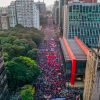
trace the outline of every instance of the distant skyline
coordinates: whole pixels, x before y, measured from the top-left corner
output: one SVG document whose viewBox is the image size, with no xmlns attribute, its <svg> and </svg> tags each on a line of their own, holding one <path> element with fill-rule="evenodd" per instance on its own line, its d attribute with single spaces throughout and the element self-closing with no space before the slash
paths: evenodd
<svg viewBox="0 0 100 100">
<path fill-rule="evenodd" d="M 16 1 L 14 0 L 0 0 L 0 7 L 5 7 L 9 5 L 11 1 Z M 47 4 L 45 5 L 50 5 L 54 4 L 54 1 L 56 0 L 44 0 L 45 3 Z M 33 0 L 36 2 L 38 1 L 40 0 Z M 44 1 L 42 0 L 39 1 Z"/>
</svg>

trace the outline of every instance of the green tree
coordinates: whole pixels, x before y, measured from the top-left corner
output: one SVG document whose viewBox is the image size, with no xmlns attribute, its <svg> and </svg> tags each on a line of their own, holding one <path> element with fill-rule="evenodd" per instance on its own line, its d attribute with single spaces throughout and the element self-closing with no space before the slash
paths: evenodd
<svg viewBox="0 0 100 100">
<path fill-rule="evenodd" d="M 33 49 L 29 51 L 28 50 L 27 56 L 35 60 L 37 59 L 37 57 L 38 49 Z"/>
<path fill-rule="evenodd" d="M 7 52 L 11 60 L 13 57 L 23 56 L 27 54 L 27 51 L 25 47 L 23 46 L 14 45 L 7 43 L 3 45 L 3 48 L 4 52 Z"/>
<path fill-rule="evenodd" d="M 11 90 L 15 90 L 19 87 L 21 87 L 26 84 L 32 84 L 30 83 L 35 82 L 38 76 L 39 74 L 40 76 L 40 71 L 35 61 L 27 57 L 19 56 L 21 57 L 17 57 L 13 58 L 13 60 L 12 61 L 8 61 L 5 66 L 6 66 L 7 70 L 7 74 L 8 78 L 9 87 Z"/>
<path fill-rule="evenodd" d="M 10 58 L 7 52 L 3 52 L 4 60 L 5 62 L 10 60 Z"/>
<path fill-rule="evenodd" d="M 23 87 L 20 92 L 21 98 L 23 100 L 33 100 L 34 98 L 33 97 L 35 93 L 35 87 L 34 89 L 31 85 L 27 85 Z"/>
</svg>

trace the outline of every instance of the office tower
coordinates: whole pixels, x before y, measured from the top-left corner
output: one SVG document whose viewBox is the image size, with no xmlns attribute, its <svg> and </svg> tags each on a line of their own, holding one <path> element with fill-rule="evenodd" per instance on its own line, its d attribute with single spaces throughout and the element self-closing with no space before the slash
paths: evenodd
<svg viewBox="0 0 100 100">
<path fill-rule="evenodd" d="M 97 46 L 99 38 L 100 30 L 100 4 L 98 3 L 84 3 L 80 2 L 78 3 L 74 2 L 76 3 L 67 3 L 69 4 L 65 6 L 64 9 L 64 36 L 66 36 L 66 38 L 71 38 L 71 39 L 75 37 L 73 36 L 78 36 L 82 41 L 88 45 L 88 46 L 93 47 Z"/>
<path fill-rule="evenodd" d="M 25 27 L 34 27 L 38 29 L 40 28 L 40 22 L 39 15 L 39 11 L 36 6 L 33 0 L 17 0 L 14 2 L 12 2 L 8 8 L 9 15 L 9 19 L 10 27 L 15 27 L 15 25 L 20 24 Z"/>
<path fill-rule="evenodd" d="M 15 27 L 16 24 L 17 26 L 17 18 L 16 14 L 15 1 L 12 1 L 10 4 L 10 6 L 8 6 L 8 10 L 9 22 L 9 26 L 11 27 Z"/>
<path fill-rule="evenodd" d="M 6 71 L 4 66 L 4 62 L 2 52 L 2 48 L 0 46 L 0 100 L 9 100 L 8 95 L 9 94 L 8 89 L 7 80 Z"/>
<path fill-rule="evenodd" d="M 83 95 L 84 99 L 85 100 L 100 100 L 100 49 L 98 53 L 98 51 L 96 48 L 95 50 L 93 50 L 88 53 L 87 62 L 86 71 L 85 78 L 84 93 L 84 97 Z"/>
<path fill-rule="evenodd" d="M 59 26 L 62 34 L 63 30 L 63 20 L 64 8 L 63 10 L 64 4 L 64 0 L 59 0 Z"/>
<path fill-rule="evenodd" d="M 2 8 L 4 7 L 0 8 L 0 29 L 3 30 L 8 29 L 9 26 L 8 23 L 9 25 L 8 20 L 8 9 L 6 8 Z"/>
<path fill-rule="evenodd" d="M 46 6 L 44 2 L 42 2 L 38 1 L 40 2 L 35 2 L 36 5 L 39 10 L 40 17 L 41 16 L 46 16 Z"/>
<path fill-rule="evenodd" d="M 53 10 L 52 9 L 54 22 L 56 25 L 59 25 L 59 1 L 55 1 L 54 3 Z"/>
<path fill-rule="evenodd" d="M 44 2 L 43 2 L 37 1 L 39 2 L 35 2 L 36 5 L 39 10 L 40 23 L 41 26 L 46 24 L 46 6 Z"/>
</svg>

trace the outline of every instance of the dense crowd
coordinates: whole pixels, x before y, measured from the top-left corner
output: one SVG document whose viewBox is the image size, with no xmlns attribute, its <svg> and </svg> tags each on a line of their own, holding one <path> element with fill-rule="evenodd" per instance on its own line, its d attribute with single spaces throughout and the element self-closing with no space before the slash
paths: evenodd
<svg viewBox="0 0 100 100">
<path fill-rule="evenodd" d="M 44 40 L 40 45 L 38 55 L 38 60 L 40 68 L 41 69 L 43 73 L 41 74 L 43 75 L 38 78 L 38 85 L 37 83 L 38 90 L 38 94 L 36 95 L 39 95 L 43 97 L 44 95 L 44 98 L 48 98 L 56 96 L 59 96 L 59 94 L 64 86 L 65 82 L 65 76 L 64 72 L 65 73 L 63 68 L 64 68 L 62 60 L 62 55 L 59 48 L 59 44 L 56 40 L 55 42 L 56 35 L 54 34 L 54 30 L 52 21 L 50 20 L 48 20 L 48 24 L 49 23 L 47 27 L 45 27 L 44 32 L 45 35 Z"/>
<path fill-rule="evenodd" d="M 80 100 L 78 99 L 79 97 L 79 93 L 75 91 L 77 91 L 77 90 L 69 88 L 65 88 L 66 78 L 63 62 L 62 63 L 63 59 L 61 52 L 59 42 L 57 42 L 58 40 L 55 34 L 54 33 L 54 29 L 53 25 L 52 20 L 49 19 L 48 22 L 47 28 L 46 26 L 43 30 L 43 31 L 45 35 L 43 42 L 40 45 L 38 55 L 38 61 L 41 71 L 42 69 L 42 74 L 39 78 L 38 76 L 38 81 L 36 86 L 37 88 L 36 100 L 52 100 L 50 99 L 46 99 L 49 98 L 66 97 L 66 100 Z"/>
</svg>

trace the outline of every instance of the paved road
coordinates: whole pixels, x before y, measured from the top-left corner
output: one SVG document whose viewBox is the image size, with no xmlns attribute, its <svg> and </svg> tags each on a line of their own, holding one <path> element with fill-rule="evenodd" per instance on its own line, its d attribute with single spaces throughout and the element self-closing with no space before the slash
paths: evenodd
<svg viewBox="0 0 100 100">
<path fill-rule="evenodd" d="M 45 100 L 44 98 L 58 97 L 60 96 L 59 94 L 62 90 L 64 87 L 66 79 L 65 81 L 65 75 L 63 63 L 63 58 L 60 50 L 60 46 L 56 35 L 54 34 L 55 32 L 53 24 L 53 20 L 52 19 L 48 19 L 48 24 L 43 30 L 43 31 L 45 35 L 43 42 L 40 44 L 38 56 L 38 60 L 41 71 L 42 69 L 43 75 L 38 78 L 37 91 L 38 91 L 37 94 L 37 100 L 43 100 L 41 99 Z"/>
<path fill-rule="evenodd" d="M 79 95 L 82 94 L 82 90 L 78 88 L 72 88 L 68 87 L 66 88 L 65 86 L 66 80 L 64 66 L 62 60 L 63 62 L 63 58 L 61 52 L 60 47 L 57 36 L 56 36 L 54 27 L 52 19 L 48 19 L 48 23 L 46 27 L 43 30 L 43 31 L 45 35 L 44 39 L 40 45 L 39 50 L 38 57 L 38 61 L 41 71 L 42 69 L 42 74 L 43 75 L 39 76 L 37 84 L 37 90 L 36 99 L 34 100 L 51 100 L 51 98 L 64 97 L 66 97 L 66 100 L 79 100 Z"/>
</svg>

